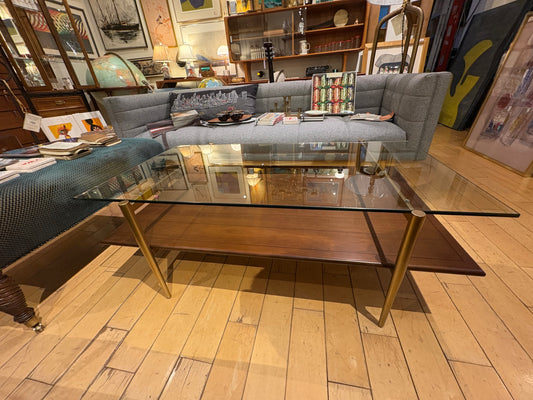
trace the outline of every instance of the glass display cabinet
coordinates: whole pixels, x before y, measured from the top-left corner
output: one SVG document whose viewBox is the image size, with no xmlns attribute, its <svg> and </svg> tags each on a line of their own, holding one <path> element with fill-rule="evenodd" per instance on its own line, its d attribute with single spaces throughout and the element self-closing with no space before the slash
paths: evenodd
<svg viewBox="0 0 533 400">
<path fill-rule="evenodd" d="M 264 42 L 272 42 L 275 59 L 301 60 L 305 57 L 317 57 L 327 55 L 337 55 L 342 58 L 342 70 L 345 70 L 348 56 L 362 50 L 366 36 L 366 22 L 368 18 L 368 8 L 365 0 L 337 0 L 321 3 L 288 7 L 264 8 L 260 11 L 256 11 L 225 17 L 227 39 L 231 62 L 241 64 L 245 73 L 246 82 L 251 80 L 251 64 L 263 60 L 265 56 L 263 49 Z"/>
</svg>

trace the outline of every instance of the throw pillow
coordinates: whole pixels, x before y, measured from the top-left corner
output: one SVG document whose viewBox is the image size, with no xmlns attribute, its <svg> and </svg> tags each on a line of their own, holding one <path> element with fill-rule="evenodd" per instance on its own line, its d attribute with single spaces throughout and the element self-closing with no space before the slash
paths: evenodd
<svg viewBox="0 0 533 400">
<path fill-rule="evenodd" d="M 199 89 L 175 91 L 170 93 L 171 114 L 178 112 L 190 110 L 196 110 L 202 120 L 209 120 L 215 118 L 218 112 L 226 111 L 231 107 L 237 110 L 242 110 L 247 114 L 255 114 L 255 103 L 258 86 L 257 84 L 244 85 L 229 87 L 223 87 L 215 89 Z"/>
</svg>

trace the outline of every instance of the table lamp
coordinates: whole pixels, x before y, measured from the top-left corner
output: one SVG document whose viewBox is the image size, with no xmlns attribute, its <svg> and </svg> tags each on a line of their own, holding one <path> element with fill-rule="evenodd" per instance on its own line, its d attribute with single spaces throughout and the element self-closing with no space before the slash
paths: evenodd
<svg viewBox="0 0 533 400">
<path fill-rule="evenodd" d="M 224 65 L 225 69 L 224 71 L 224 75 L 230 75 L 230 74 L 227 67 L 227 62 L 229 54 L 228 46 L 226 45 L 222 45 L 218 47 L 217 51 L 217 55 L 221 57 L 224 57 Z"/>
<path fill-rule="evenodd" d="M 159 45 L 155 45 L 153 51 L 153 61 L 156 62 L 162 62 L 163 64 L 161 69 L 163 73 L 163 78 L 165 79 L 169 79 L 170 77 L 169 69 L 167 64 L 170 60 L 169 57 L 168 48 L 166 45 L 160 44 Z"/>
<path fill-rule="evenodd" d="M 179 55 L 178 53 L 179 60 L 187 62 L 186 63 L 187 78 L 188 77 L 193 77 L 195 76 L 194 72 L 190 63 L 196 59 L 196 58 L 193 53 L 191 45 L 187 44 L 183 44 L 179 46 Z"/>
<path fill-rule="evenodd" d="M 408 72 L 411 73 L 412 71 L 422 31 L 422 26 L 424 18 L 423 9 L 412 5 L 409 0 L 366 0 L 371 4 L 383 6 L 384 5 L 401 5 L 401 7 L 391 12 L 382 18 L 377 25 L 374 36 L 368 74 L 372 74 L 377 46 L 378 32 L 382 25 L 398 15 L 402 15 L 402 57 L 399 72 L 403 73 L 406 63 L 407 55 L 409 48 L 410 39 L 414 28 L 414 40 L 410 58 L 414 61 L 408 64 Z M 405 17 L 407 24 L 407 32 L 404 38 L 403 22 Z"/>
</svg>

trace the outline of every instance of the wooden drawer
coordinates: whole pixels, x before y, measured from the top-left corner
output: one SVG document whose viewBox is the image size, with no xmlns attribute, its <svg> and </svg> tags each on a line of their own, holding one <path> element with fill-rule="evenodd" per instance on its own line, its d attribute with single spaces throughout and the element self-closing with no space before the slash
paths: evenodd
<svg viewBox="0 0 533 400">
<path fill-rule="evenodd" d="M 40 115 L 45 116 L 44 113 L 51 111 L 56 111 L 55 115 L 62 115 L 69 114 L 77 112 L 82 112 L 87 111 L 85 104 L 80 96 L 59 96 L 55 97 L 32 97 L 32 102 Z M 64 111 L 66 112 L 60 113 L 56 113 Z"/>
<path fill-rule="evenodd" d="M 18 105 L 17 105 L 15 100 L 9 92 L 5 90 L 0 90 L 0 109 L 3 110 L 19 110 Z M 24 98 L 20 95 L 17 95 L 18 99 L 29 109 L 29 108 Z M 15 94 L 19 94 L 16 92 L 15 90 Z"/>
<path fill-rule="evenodd" d="M 0 111 L 0 121 L 2 121 L 1 128 L 2 130 L 7 129 L 11 129 L 15 128 L 22 127 L 23 123 L 23 118 L 21 113 L 15 110 L 9 110 L 5 111 Z"/>
</svg>

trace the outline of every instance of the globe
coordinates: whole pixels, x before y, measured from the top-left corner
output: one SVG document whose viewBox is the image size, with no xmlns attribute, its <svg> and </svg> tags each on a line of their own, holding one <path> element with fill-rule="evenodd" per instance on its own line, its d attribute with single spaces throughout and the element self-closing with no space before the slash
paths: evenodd
<svg viewBox="0 0 533 400">
<path fill-rule="evenodd" d="M 199 88 L 207 88 L 211 87 L 224 86 L 224 82 L 214 77 L 207 77 L 202 80 L 198 85 Z"/>
<path fill-rule="evenodd" d="M 110 53 L 91 61 L 93 68 L 100 87 L 113 87 L 136 86 L 143 85 L 142 81 L 146 81 L 146 79 L 142 72 L 131 62 L 115 54 Z M 87 70 L 86 77 L 88 84 L 91 85 L 95 83 L 89 70 Z"/>
</svg>

